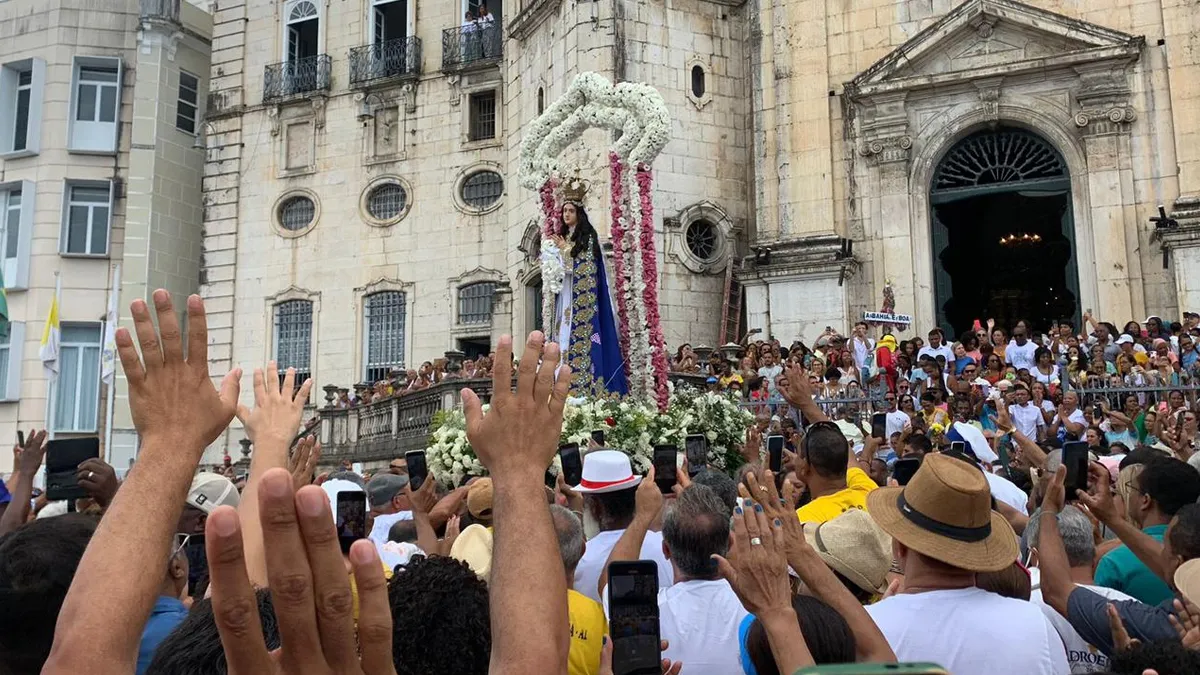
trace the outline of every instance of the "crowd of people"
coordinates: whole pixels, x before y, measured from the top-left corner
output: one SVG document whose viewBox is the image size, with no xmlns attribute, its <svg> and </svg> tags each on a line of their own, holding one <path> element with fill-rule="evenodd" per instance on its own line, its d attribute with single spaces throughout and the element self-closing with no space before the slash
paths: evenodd
<svg viewBox="0 0 1200 675">
<path fill-rule="evenodd" d="M 338 387 L 332 406 L 339 408 L 350 408 L 377 402 L 421 391 L 446 380 L 492 378 L 492 363 L 495 356 L 494 352 L 486 356 L 464 360 L 460 368 L 450 370 L 445 359 L 423 362 L 419 369 L 404 369 L 397 366 L 389 369 L 385 377 L 377 380 L 358 383 L 352 388 Z"/>
<path fill-rule="evenodd" d="M 857 325 L 852 340 L 824 339 L 812 350 L 748 344 L 744 358 L 787 410 L 748 429 L 744 467 L 734 475 L 681 462 L 670 476 L 638 475 L 620 447 L 586 450 L 578 485 L 543 480 L 558 448 L 570 378 L 558 347 L 533 332 L 518 361 L 507 336 L 496 345 L 490 406 L 463 390 L 469 442 L 490 475 L 449 489 L 416 477 L 401 457 L 370 477 L 346 468 L 318 474 L 319 442 L 297 434 L 312 385 L 270 365 L 253 373 L 254 406 L 239 406 L 240 369 L 214 387 L 208 371 L 206 317 L 199 297 L 188 298 L 186 347 L 169 294 L 156 290 L 152 304 L 133 302 L 134 331 L 118 330 L 117 345 L 142 446 L 138 460 L 122 482 L 98 459 L 79 465 L 75 477 L 89 497 L 69 505 L 34 505 L 33 482 L 46 454 L 45 432 L 31 432 L 16 452 L 0 529 L 0 673 L 258 674 L 278 673 L 618 675 L 650 644 L 657 671 L 673 674 L 793 673 L 834 664 L 932 663 L 954 675 L 1103 673 L 1181 675 L 1200 672 L 1200 473 L 1195 466 L 1197 400 L 1182 374 L 1194 371 L 1195 357 L 1173 369 L 1180 379 L 1121 392 L 1117 402 L 1047 374 L 1024 326 L 1014 327 L 1012 342 L 948 346 L 935 330 L 917 352 L 923 378 L 899 377 L 901 344 Z M 886 411 L 867 422 L 850 409 L 830 417 L 818 401 L 831 376 L 815 377 L 816 363 L 881 383 Z M 237 416 L 255 446 L 244 485 L 196 468 L 202 454 Z M 1134 340 L 1150 354 L 1162 339 L 1171 364 L 1183 362 L 1197 331 L 1193 314 L 1177 332 L 1149 321 Z M 1129 327 L 1115 339 L 1098 327 L 1088 339 L 1059 334 L 1061 342 L 1096 340 L 1101 360 L 1127 353 Z M 365 504 L 364 529 L 356 533 L 338 513 L 355 499 Z M 854 359 L 882 348 L 895 356 L 896 372 Z M 1084 471 L 1064 457 L 1072 440 L 1088 443 Z M 978 373 L 999 352 L 1008 364 L 993 381 Z M 633 588 L 625 571 L 636 560 L 653 570 Z M 649 589 L 649 606 L 630 616 L 627 598 Z M 783 453 L 764 451 L 783 435 Z"/>
</svg>

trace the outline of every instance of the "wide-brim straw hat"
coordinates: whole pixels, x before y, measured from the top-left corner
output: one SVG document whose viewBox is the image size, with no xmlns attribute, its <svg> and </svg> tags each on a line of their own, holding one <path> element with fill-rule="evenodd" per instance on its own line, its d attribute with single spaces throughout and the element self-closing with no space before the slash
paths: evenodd
<svg viewBox="0 0 1200 675">
<path fill-rule="evenodd" d="M 927 456 L 917 472 L 906 486 L 876 489 L 867 496 L 867 511 L 880 527 L 903 545 L 919 553 L 957 568 L 978 572 L 1000 571 L 1013 564 L 1019 558 L 1019 547 L 1016 535 L 1004 517 L 991 510 L 991 494 L 989 484 L 980 469 L 960 460 L 933 453 Z"/>
<path fill-rule="evenodd" d="M 1200 559 L 1190 559 L 1179 565 L 1173 577 L 1175 586 L 1188 602 L 1195 604 L 1200 604 Z"/>
<path fill-rule="evenodd" d="M 887 576 L 892 560 L 891 538 L 881 529 L 865 511 L 851 508 L 835 518 L 823 523 L 804 523 L 804 534 L 809 544 L 829 567 L 866 591 L 878 594 L 886 593 L 888 582 Z"/>
</svg>

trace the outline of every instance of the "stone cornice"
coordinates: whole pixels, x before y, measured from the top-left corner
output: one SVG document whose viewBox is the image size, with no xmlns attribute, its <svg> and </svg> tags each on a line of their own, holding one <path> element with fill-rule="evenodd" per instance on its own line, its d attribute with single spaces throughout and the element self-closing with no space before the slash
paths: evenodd
<svg viewBox="0 0 1200 675">
<path fill-rule="evenodd" d="M 767 253 L 767 263 L 760 262 L 753 256 L 749 258 L 737 277 L 745 284 L 796 277 L 807 277 L 818 276 L 843 278 L 852 275 L 862 264 L 853 257 L 842 257 L 842 238 L 834 235 L 820 235 L 806 238 L 766 243 L 761 241 L 757 249 Z"/>
<path fill-rule="evenodd" d="M 507 27 L 509 36 L 518 40 L 523 40 L 527 37 L 551 15 L 559 6 L 562 0 L 530 0 L 528 5 L 510 21 Z"/>
</svg>

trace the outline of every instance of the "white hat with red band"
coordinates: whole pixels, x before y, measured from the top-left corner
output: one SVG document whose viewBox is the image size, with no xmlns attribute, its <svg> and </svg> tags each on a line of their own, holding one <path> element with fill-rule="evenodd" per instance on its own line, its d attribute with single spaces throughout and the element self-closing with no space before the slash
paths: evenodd
<svg viewBox="0 0 1200 675">
<path fill-rule="evenodd" d="M 610 493 L 635 487 L 641 482 L 642 477 L 633 475 L 632 467 L 628 456 L 622 452 L 614 450 L 596 450 L 585 455 L 583 462 L 582 479 L 579 485 L 573 488 L 579 493 L 592 494 Z"/>
</svg>

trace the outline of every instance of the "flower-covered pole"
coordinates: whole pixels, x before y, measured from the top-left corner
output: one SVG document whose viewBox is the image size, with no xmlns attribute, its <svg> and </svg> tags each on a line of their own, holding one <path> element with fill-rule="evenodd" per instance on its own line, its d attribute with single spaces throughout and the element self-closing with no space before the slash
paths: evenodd
<svg viewBox="0 0 1200 675">
<path fill-rule="evenodd" d="M 552 174 L 543 184 L 539 190 L 540 201 L 543 217 L 543 237 L 540 255 L 542 274 L 543 296 L 541 311 L 543 320 L 542 325 L 545 333 L 554 332 L 555 305 L 557 295 L 562 289 L 565 276 L 565 267 L 556 246 L 551 238 L 561 231 L 561 210 L 558 197 L 558 182 Z"/>
<path fill-rule="evenodd" d="M 614 279 L 619 325 L 619 337 L 620 353 L 627 358 L 630 339 L 628 305 L 626 298 L 627 286 L 625 259 L 626 216 L 623 207 L 624 198 L 622 193 L 624 166 L 616 152 L 609 152 L 610 163 L 611 205 L 611 236 L 614 243 Z M 627 377 L 631 372 L 627 360 L 625 369 Z"/>
<path fill-rule="evenodd" d="M 668 403 L 668 365 L 664 338 L 659 311 L 657 288 L 657 265 L 654 232 L 652 193 L 653 178 L 649 167 L 639 163 L 637 170 L 638 193 L 640 204 L 640 250 L 643 261 L 643 269 L 646 276 L 643 294 L 648 331 L 649 347 L 653 364 L 654 381 L 653 390 L 660 411 L 665 411 Z"/>
</svg>

